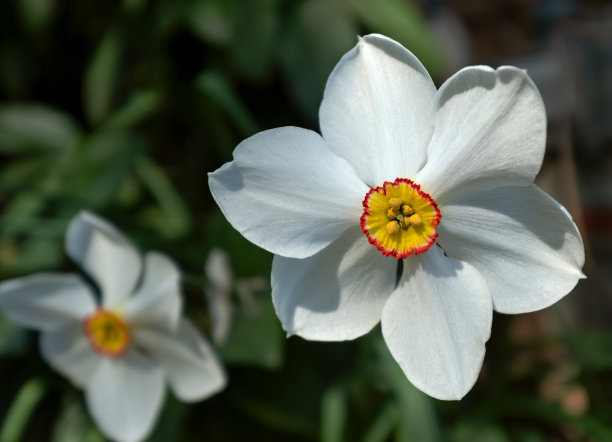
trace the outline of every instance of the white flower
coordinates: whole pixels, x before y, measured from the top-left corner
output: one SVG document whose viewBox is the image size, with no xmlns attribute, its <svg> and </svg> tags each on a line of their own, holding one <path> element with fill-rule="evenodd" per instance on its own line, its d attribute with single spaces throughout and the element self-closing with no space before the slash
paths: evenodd
<svg viewBox="0 0 612 442">
<path fill-rule="evenodd" d="M 435 398 L 460 399 L 473 386 L 480 369 L 491 327 L 492 309 L 506 313 L 527 312 L 547 307 L 568 293 L 583 275 L 584 250 L 579 232 L 564 208 L 532 184 L 543 159 L 546 133 L 545 109 L 537 89 L 523 70 L 505 66 L 496 70 L 482 66 L 463 68 L 437 90 L 422 64 L 399 43 L 380 35 L 368 35 L 341 59 L 328 80 L 319 116 L 322 135 L 293 126 L 261 132 L 239 144 L 232 160 L 208 176 L 213 196 L 230 223 L 250 241 L 275 254 L 272 269 L 273 298 L 276 310 L 287 332 L 314 340 L 333 341 L 353 339 L 370 331 L 380 320 L 384 337 L 393 356 L 413 384 Z"/>
<path fill-rule="evenodd" d="M 87 212 L 81 212 L 69 224 L 66 241 L 66 250 L 71 259 L 81 266 L 98 286 L 102 298 L 98 304 L 91 286 L 79 275 L 42 273 L 0 283 L 0 308 L 11 320 L 40 331 L 40 350 L 48 363 L 78 387 L 84 389 L 88 408 L 100 429 L 111 439 L 121 441 L 136 441 L 145 438 L 151 431 L 164 400 L 166 380 L 177 397 L 185 401 L 197 401 L 209 396 L 223 388 L 226 382 L 223 370 L 208 344 L 190 322 L 181 317 L 180 273 L 178 268 L 162 254 L 151 252 L 142 256 L 121 233 L 105 221 Z"/>
</svg>

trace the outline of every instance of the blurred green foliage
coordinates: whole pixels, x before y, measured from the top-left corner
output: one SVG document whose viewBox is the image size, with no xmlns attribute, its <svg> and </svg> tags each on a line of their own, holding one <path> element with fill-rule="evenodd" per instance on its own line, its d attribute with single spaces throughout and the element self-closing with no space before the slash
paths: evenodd
<svg viewBox="0 0 612 442">
<path fill-rule="evenodd" d="M 317 113 L 326 79 L 339 58 L 356 43 L 357 35 L 377 31 L 400 41 L 421 59 L 435 79 L 442 80 L 446 63 L 417 4 L 406 0 L 135 0 L 111 1 L 7 0 L 0 3 L 0 275 L 4 279 L 35 271 L 76 270 L 62 252 L 66 223 L 81 209 L 92 209 L 113 221 L 143 249 L 159 249 L 173 256 L 184 269 L 187 312 L 205 332 L 212 326 L 202 293 L 207 283 L 201 270 L 209 249 L 219 246 L 230 254 L 235 277 L 268 276 L 272 256 L 244 240 L 222 217 L 209 194 L 206 175 L 229 159 L 238 142 L 262 129 L 287 125 L 317 128 Z M 353 343 L 310 343 L 297 338 L 286 340 L 271 306 L 269 288 L 253 295 L 249 309 L 243 306 L 235 293 L 229 294 L 235 306 L 229 339 L 218 349 L 227 366 L 230 382 L 226 391 L 209 400 L 189 406 L 169 397 L 151 441 L 303 440 L 342 441 L 484 441 L 612 440 L 611 335 L 569 336 L 517 345 L 506 338 L 514 319 L 498 316 L 481 378 L 468 397 L 459 403 L 434 401 L 409 384 L 385 346 L 378 330 Z M 0 327 L 0 373 L 5 385 L 0 396 L 1 442 L 51 440 L 55 442 L 105 440 L 89 419 L 81 395 L 40 360 L 34 336 L 2 320 Z M 538 394 L 544 381 L 563 363 L 580 367 L 561 380 L 559 388 L 577 384 L 589 393 L 591 414 L 573 415 L 554 397 Z M 543 355 L 557 348 L 555 356 L 541 361 L 530 354 L 535 345 Z"/>
</svg>

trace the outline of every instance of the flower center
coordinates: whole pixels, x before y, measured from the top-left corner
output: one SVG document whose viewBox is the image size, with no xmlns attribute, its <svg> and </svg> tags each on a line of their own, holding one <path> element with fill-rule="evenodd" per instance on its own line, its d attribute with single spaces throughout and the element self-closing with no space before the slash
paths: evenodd
<svg viewBox="0 0 612 442">
<path fill-rule="evenodd" d="M 414 252 L 415 255 L 427 251 L 438 236 L 436 228 L 440 221 L 441 215 L 435 202 L 427 193 L 421 191 L 420 186 L 408 179 L 398 178 L 393 182 L 384 182 L 382 186 L 370 189 L 363 201 L 364 210 L 361 219 L 361 226 L 370 243 L 374 245 L 386 256 L 390 255 L 398 258 L 405 258 Z"/>
<path fill-rule="evenodd" d="M 94 313 L 86 317 L 84 323 L 84 331 L 92 346 L 97 352 L 107 356 L 118 357 L 123 355 L 129 343 L 130 337 L 130 332 L 128 327 L 122 319 L 116 314 L 107 310 L 99 309 Z"/>
</svg>

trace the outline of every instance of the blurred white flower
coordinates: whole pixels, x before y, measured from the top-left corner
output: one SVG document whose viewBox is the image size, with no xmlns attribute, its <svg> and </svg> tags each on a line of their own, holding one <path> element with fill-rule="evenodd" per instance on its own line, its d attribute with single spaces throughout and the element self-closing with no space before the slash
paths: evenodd
<svg viewBox="0 0 612 442">
<path fill-rule="evenodd" d="M 223 250 L 218 248 L 214 248 L 210 251 L 204 266 L 204 272 L 209 282 L 209 286 L 204 291 L 212 322 L 212 336 L 215 344 L 222 345 L 226 342 L 230 331 L 234 312 L 231 295 L 234 288 L 246 312 L 252 309 L 254 302 L 253 297 L 255 292 L 263 290 L 269 285 L 265 278 L 258 276 L 247 278 L 238 278 L 234 282 L 234 278 L 227 253 Z"/>
<path fill-rule="evenodd" d="M 142 440 L 152 431 L 164 399 L 166 381 L 178 399 L 191 402 L 203 399 L 217 392 L 225 386 L 225 374 L 209 345 L 189 321 L 181 317 L 180 271 L 165 255 L 153 252 L 141 255 L 123 235 L 107 222 L 89 212 L 81 212 L 70 223 L 66 239 L 66 252 L 74 262 L 80 265 L 96 284 L 101 294 L 99 304 L 90 284 L 78 275 L 41 273 L 0 283 L 0 310 L 15 322 L 40 331 L 40 348 L 43 356 L 52 367 L 67 377 L 77 387 L 84 389 L 87 406 L 95 422 L 106 436 L 114 440 L 127 442 Z"/>
<path fill-rule="evenodd" d="M 287 331 L 308 339 L 330 341 L 353 339 L 368 332 L 380 321 L 387 346 L 412 383 L 433 397 L 458 400 L 472 387 L 480 371 L 491 327 L 492 309 L 509 314 L 543 309 L 566 295 L 583 276 L 584 250 L 579 232 L 565 209 L 533 184 L 543 158 L 546 135 L 546 114 L 540 95 L 525 71 L 507 65 L 496 70 L 483 66 L 463 68 L 437 90 L 422 63 L 400 44 L 382 35 L 368 35 L 341 59 L 328 80 L 319 116 L 322 135 L 292 126 L 261 132 L 238 145 L 233 160 L 208 176 L 213 196 L 229 222 L 250 241 L 275 254 L 272 270 L 272 293 L 276 311 Z"/>
</svg>

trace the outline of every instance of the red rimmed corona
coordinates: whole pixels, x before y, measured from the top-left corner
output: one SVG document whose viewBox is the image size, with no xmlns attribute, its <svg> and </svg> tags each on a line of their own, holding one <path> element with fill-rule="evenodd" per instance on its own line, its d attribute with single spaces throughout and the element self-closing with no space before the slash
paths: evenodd
<svg viewBox="0 0 612 442">
<path fill-rule="evenodd" d="M 437 230 L 441 215 L 436 203 L 430 195 L 422 191 L 419 185 L 408 179 L 398 178 L 393 182 L 384 182 L 382 186 L 370 189 L 363 201 L 364 210 L 361 219 L 361 227 L 371 244 L 375 246 L 386 256 L 393 256 L 399 259 L 405 258 L 413 253 L 418 254 L 427 251 L 435 241 L 438 235 Z"/>
<path fill-rule="evenodd" d="M 126 323 L 114 312 L 102 309 L 98 309 L 96 312 L 86 317 L 83 325 L 85 333 L 93 348 L 99 353 L 107 356 L 116 357 L 122 356 L 125 352 L 128 346 L 130 339 L 130 330 Z"/>
</svg>

